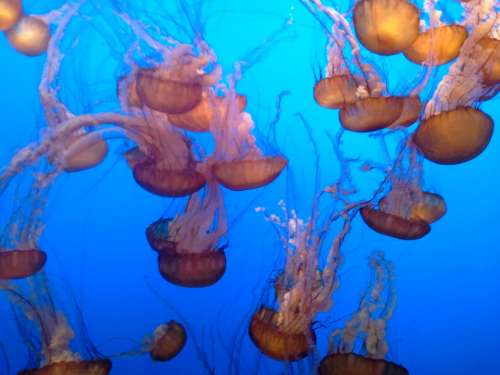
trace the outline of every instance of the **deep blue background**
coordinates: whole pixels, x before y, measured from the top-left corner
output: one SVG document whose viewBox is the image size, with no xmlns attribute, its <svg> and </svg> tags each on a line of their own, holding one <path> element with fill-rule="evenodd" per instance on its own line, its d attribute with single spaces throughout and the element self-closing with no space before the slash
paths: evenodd
<svg viewBox="0 0 500 375">
<path fill-rule="evenodd" d="M 260 302 L 263 292 L 271 286 L 269 278 L 281 263 L 283 252 L 274 231 L 252 208 L 262 205 L 277 212 L 277 201 L 286 197 L 304 218 L 308 216 L 313 189 L 314 163 L 313 148 L 296 113 L 301 112 L 312 125 L 314 137 L 320 150 L 322 184 L 332 183 L 338 176 L 338 165 L 324 132 L 335 133 L 339 127 L 337 112 L 319 108 L 312 98 L 313 73 L 312 66 L 325 63 L 325 37 L 317 24 L 298 2 L 287 0 L 213 0 L 207 10 L 207 39 L 226 69 L 279 28 L 294 6 L 294 25 L 245 76 L 238 88 L 248 96 L 248 108 L 262 132 L 273 115 L 276 96 L 285 88 L 293 93 L 284 100 L 282 118 L 277 130 L 280 149 L 290 160 L 288 171 L 269 187 L 249 192 L 224 192 L 231 222 L 227 272 L 219 283 L 207 289 L 184 289 L 165 283 L 157 272 L 156 255 L 146 244 L 144 229 L 168 209 L 171 213 L 183 205 L 147 193 L 136 184 L 120 153 L 121 141 L 110 141 L 111 151 L 105 163 L 93 170 L 60 177 L 52 191 L 46 217 L 47 229 L 40 244 L 50 255 L 47 269 L 57 292 L 65 296 L 70 289 L 81 304 L 92 339 L 106 356 L 134 348 L 162 322 L 177 317 L 145 284 L 150 285 L 178 310 L 191 327 L 187 347 L 178 357 L 167 363 L 154 363 L 146 356 L 127 356 L 114 361 L 112 374 L 203 374 L 193 340 L 194 336 L 215 364 L 217 374 L 228 373 L 228 358 L 224 346 L 232 348 L 234 335 L 247 329 L 248 317 Z M 487 150 L 473 161 L 458 166 L 442 166 L 424 162 L 426 187 L 444 196 L 448 206 L 448 214 L 433 226 L 430 234 L 421 240 L 406 242 L 375 234 L 358 217 L 343 249 L 346 259 L 341 272 L 342 285 L 336 295 L 333 311 L 318 318 L 328 327 L 319 330 L 319 352 L 324 355 L 326 337 L 333 327 L 332 321 L 353 311 L 368 279 L 367 256 L 374 250 L 383 250 L 396 265 L 398 297 L 398 306 L 389 325 L 389 359 L 403 364 L 415 375 L 460 374 L 500 374 L 499 345 L 500 232 L 498 215 L 500 211 L 500 138 L 496 131 Z M 97 16 L 91 25 L 84 23 L 69 30 L 80 35 L 79 44 L 66 51 L 67 57 L 63 65 L 61 94 L 77 113 L 86 105 L 94 110 L 117 109 L 113 88 L 120 70 L 118 57 L 109 47 L 117 45 L 109 33 L 115 25 L 106 17 Z M 39 126 L 43 123 L 37 88 L 45 57 L 30 58 L 19 55 L 0 36 L 0 161 L 3 166 L 16 150 L 37 136 Z M 0 339 L 7 348 L 12 369 L 18 371 L 25 363 L 25 349 L 15 330 L 6 302 L 2 297 L 0 301 Z M 418 70 L 400 56 L 381 58 L 369 56 L 389 79 L 389 88 L 403 88 Z M 278 374 L 284 365 L 260 356 L 246 336 L 243 349 L 235 351 L 240 373 L 254 373 L 257 359 L 261 358 L 261 373 Z M 344 150 L 351 156 L 379 157 L 378 144 L 366 135 L 352 134 L 345 137 Z M 59 6 L 61 2 L 24 1 L 25 10 L 42 13 Z M 499 98 L 480 106 L 496 120 L 500 115 Z M 452 19 L 459 17 L 455 1 L 442 1 Z M 145 13 L 158 9 L 153 1 L 144 1 L 141 7 Z M 110 6 L 101 2 L 104 14 Z M 343 11 L 350 4 L 339 2 Z"/>
</svg>

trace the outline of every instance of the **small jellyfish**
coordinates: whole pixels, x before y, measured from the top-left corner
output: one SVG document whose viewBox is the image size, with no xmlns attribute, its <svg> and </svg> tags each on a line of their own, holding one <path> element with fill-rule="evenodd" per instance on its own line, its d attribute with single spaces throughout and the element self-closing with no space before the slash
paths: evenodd
<svg viewBox="0 0 500 375">
<path fill-rule="evenodd" d="M 227 226 L 222 193 L 216 181 L 208 182 L 206 193 L 199 192 L 191 196 L 184 212 L 171 219 L 160 219 L 151 224 L 146 230 L 146 236 L 152 248 L 159 253 L 158 262 L 161 275 L 168 281 L 176 285 L 187 287 L 206 287 L 214 284 L 224 275 L 226 268 L 226 256 L 223 248 L 218 244 L 222 236 L 226 234 Z"/>
<path fill-rule="evenodd" d="M 345 105 L 354 103 L 357 98 L 356 96 L 357 84 L 353 77 L 349 74 L 337 74 L 318 80 L 314 86 L 313 96 L 316 102 L 321 106 L 332 109 L 340 109 Z"/>
<path fill-rule="evenodd" d="M 50 31 L 47 23 L 41 18 L 27 15 L 21 17 L 13 27 L 6 31 L 7 38 L 12 46 L 19 52 L 28 56 L 35 56 L 43 54 L 47 50 L 50 38 Z"/>
<path fill-rule="evenodd" d="M 13 249 L 15 250 L 0 249 L 0 279 L 17 279 L 26 278 L 39 272 L 44 266 L 48 257 L 44 251 L 37 249 Z"/>
<path fill-rule="evenodd" d="M 484 52 L 488 57 L 487 61 L 483 69 L 483 80 L 486 85 L 494 86 L 500 83 L 500 40 L 487 36 L 479 40 L 478 45 Z"/>
<path fill-rule="evenodd" d="M 22 7 L 21 0 L 0 0 L 0 31 L 5 31 L 11 28 L 18 20 L 22 14 Z"/>
<path fill-rule="evenodd" d="M 375 275 L 374 280 L 362 297 L 359 308 L 345 326 L 334 331 L 330 337 L 329 354 L 323 358 L 319 366 L 319 375 L 377 375 L 383 374 L 400 375 L 409 375 L 408 371 L 403 367 L 384 359 L 388 351 L 388 346 L 385 337 L 388 322 L 392 316 L 396 303 L 396 293 L 393 285 L 394 279 L 394 267 L 392 263 L 385 259 L 383 253 L 376 253 L 370 257 L 370 265 Z M 366 352 L 366 356 L 354 353 L 357 342 L 362 345 L 362 350 Z"/>
<path fill-rule="evenodd" d="M 419 9 L 409 1 L 405 0 L 361 0 L 356 2 L 353 12 L 353 21 L 357 37 L 368 50 L 381 55 L 390 55 L 399 53 L 409 47 L 415 40 L 419 34 L 420 14 Z"/>
<path fill-rule="evenodd" d="M 181 324 L 172 320 L 167 323 L 159 326 L 154 330 L 154 336 L 151 341 L 149 350 L 151 358 L 156 361 L 162 362 L 170 360 L 179 354 L 185 345 L 187 338 L 186 330 Z"/>
</svg>

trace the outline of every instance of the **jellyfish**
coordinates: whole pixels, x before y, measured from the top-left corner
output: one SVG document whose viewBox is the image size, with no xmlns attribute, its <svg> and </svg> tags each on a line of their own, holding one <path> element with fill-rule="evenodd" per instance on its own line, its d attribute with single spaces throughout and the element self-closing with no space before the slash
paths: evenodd
<svg viewBox="0 0 500 375">
<path fill-rule="evenodd" d="M 340 247 L 350 228 L 350 220 L 345 220 L 340 232 L 331 244 L 325 266 L 320 269 L 319 260 L 319 251 L 321 244 L 321 231 L 315 227 L 313 220 L 307 221 L 301 220 L 293 209 L 289 214 L 284 202 L 280 200 L 279 204 L 287 221 L 274 214 L 267 215 L 266 219 L 274 224 L 279 231 L 281 240 L 286 252 L 286 259 L 284 268 L 275 285 L 277 307 L 262 305 L 253 315 L 250 323 L 249 332 L 251 339 L 261 352 L 274 359 L 285 361 L 296 361 L 308 356 L 314 348 L 316 339 L 312 324 L 315 317 L 319 312 L 324 312 L 330 309 L 332 302 L 331 296 L 337 285 L 336 273 L 340 260 Z M 264 207 L 258 207 L 256 211 L 265 213 Z"/>
<path fill-rule="evenodd" d="M 348 374 L 363 375 L 393 374 L 398 375 L 408 375 L 408 371 L 404 367 L 384 359 L 388 351 L 388 346 L 385 337 L 388 322 L 392 317 L 396 303 L 396 293 L 394 285 L 394 265 L 385 258 L 383 253 L 379 252 L 371 256 L 369 262 L 374 274 L 373 281 L 362 297 L 358 309 L 344 327 L 334 330 L 330 337 L 329 354 L 322 359 L 319 368 L 319 375 L 344 375 Z M 357 344 L 361 344 L 361 349 L 356 349 Z M 355 353 L 359 350 L 360 354 Z"/>
<path fill-rule="evenodd" d="M 356 2 L 353 12 L 353 22 L 357 36 L 365 48 L 375 53 L 382 55 L 391 55 L 401 52 L 411 46 L 419 34 L 420 13 L 418 8 L 408 0 L 361 0 Z"/>
<path fill-rule="evenodd" d="M 18 20 L 22 14 L 22 7 L 21 0 L 0 0 L 0 31 L 5 31 L 11 28 Z"/>
<path fill-rule="evenodd" d="M 225 111 L 216 111 L 210 130 L 215 139 L 216 147 L 213 157 L 210 162 L 213 166 L 213 173 L 218 182 L 229 189 L 238 191 L 252 189 L 268 185 L 278 177 L 287 164 L 287 159 L 282 156 L 265 156 L 256 143 L 256 138 L 251 134 L 254 127 L 253 119 L 249 113 L 240 111 L 241 105 L 235 90 L 235 80 L 239 77 L 238 66 L 234 76 L 229 78 L 229 86 L 220 85 L 223 92 Z"/>
<path fill-rule="evenodd" d="M 214 284 L 224 275 L 226 268 L 226 258 L 224 247 L 218 244 L 227 231 L 227 225 L 223 197 L 217 182 L 211 177 L 205 191 L 193 194 L 189 199 L 185 211 L 173 218 L 162 218 L 151 224 L 146 230 L 146 236 L 152 248 L 158 252 L 158 262 L 161 275 L 168 281 L 176 285 L 187 287 L 206 287 Z"/>
<path fill-rule="evenodd" d="M 59 374 L 78 375 L 82 374 L 95 375 L 107 375 L 111 369 L 111 361 L 100 354 L 92 343 L 86 341 L 87 332 L 82 332 L 82 339 L 79 343 L 83 349 L 81 353 L 74 352 L 71 347 L 75 340 L 75 333 L 68 320 L 67 316 L 61 311 L 57 309 L 49 281 L 44 272 L 32 277 L 26 285 L 26 292 L 23 287 L 6 284 L 0 285 L 0 289 L 6 293 L 13 308 L 16 323 L 21 336 L 24 340 L 30 355 L 30 360 L 27 368 L 18 373 L 24 375 L 55 375 Z M 85 330 L 83 322 L 80 320 L 82 330 Z M 80 310 L 77 318 L 82 319 Z"/>
<path fill-rule="evenodd" d="M 492 87 L 484 83 L 482 69 L 490 57 L 490 53 L 484 50 L 478 42 L 485 37 L 496 21 L 496 11 L 493 3 L 483 5 L 473 5 L 467 10 L 465 24 L 472 30 L 463 45 L 459 57 L 451 66 L 447 74 L 441 80 L 431 99 L 425 107 L 423 118 L 413 137 L 414 142 L 427 159 L 440 164 L 456 164 L 466 162 L 480 155 L 487 146 L 491 138 L 493 130 L 493 119 L 487 114 L 477 108 L 476 104 L 491 93 Z"/>
<path fill-rule="evenodd" d="M 160 325 L 155 329 L 153 337 L 151 341 L 149 350 L 151 358 L 155 361 L 163 362 L 171 359 L 178 355 L 185 345 L 187 338 L 187 334 L 185 328 L 178 322 L 172 320 L 164 324 Z"/>
<path fill-rule="evenodd" d="M 367 225 L 377 232 L 400 239 L 411 240 L 422 238 L 431 231 L 430 225 L 441 218 L 446 212 L 446 204 L 441 195 L 423 190 L 421 159 L 418 154 L 418 150 L 412 145 L 411 138 L 403 138 L 401 151 L 386 179 L 388 180 L 390 187 L 389 191 L 379 200 L 377 209 L 372 203 L 360 209 L 361 216 Z"/>
<path fill-rule="evenodd" d="M 436 0 L 428 0 L 424 2 L 424 8 L 429 15 L 430 23 L 430 28 L 420 32 L 414 42 L 404 50 L 405 57 L 414 63 L 435 66 L 445 64 L 455 59 L 459 54 L 461 48 L 468 35 L 466 27 L 459 24 L 444 24 L 440 19 L 441 12 L 435 9 Z"/>
<path fill-rule="evenodd" d="M 324 25 L 316 11 L 325 14 L 332 23 L 331 30 L 323 26 L 327 32 L 328 43 L 327 48 L 327 65 L 324 78 L 317 81 L 314 87 L 314 97 L 317 103 L 325 107 L 333 109 L 340 109 L 339 117 L 342 127 L 349 130 L 359 132 L 370 132 L 389 127 L 408 126 L 415 122 L 419 116 L 421 107 L 417 88 L 408 95 L 400 96 L 387 95 L 385 84 L 371 65 L 363 61 L 360 52 L 360 47 L 354 36 L 347 19 L 334 8 L 323 5 L 320 0 L 304 0 L 302 1 L 310 12 Z M 367 1 L 362 1 L 357 3 L 356 7 L 371 9 L 379 7 L 381 2 Z M 352 65 L 347 58 L 347 52 L 349 48 L 352 56 Z M 388 1 L 393 5 L 398 2 Z M 404 0 L 398 3 L 406 3 Z"/>
</svg>

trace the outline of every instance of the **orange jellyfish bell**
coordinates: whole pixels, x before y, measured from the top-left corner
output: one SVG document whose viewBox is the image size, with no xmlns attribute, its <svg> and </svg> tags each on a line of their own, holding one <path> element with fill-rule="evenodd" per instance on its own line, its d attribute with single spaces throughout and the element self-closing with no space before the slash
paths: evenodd
<svg viewBox="0 0 500 375">
<path fill-rule="evenodd" d="M 173 75 L 168 72 L 168 68 L 140 69 L 137 74 L 136 90 L 141 102 L 148 107 L 154 110 L 168 114 L 176 114 L 188 112 L 197 106 L 202 99 L 202 93 L 203 91 L 201 83 L 194 81 L 183 81 L 177 80 Z"/>
<path fill-rule="evenodd" d="M 488 56 L 486 63 L 482 70 L 483 74 L 483 80 L 485 84 L 492 86 L 500 83 L 500 40 L 488 37 L 486 37 L 479 40 L 478 44 Z"/>
<path fill-rule="evenodd" d="M 319 368 L 319 374 L 322 375 L 409 375 L 409 372 L 403 367 L 391 362 L 381 359 L 374 359 L 351 353 L 336 353 L 328 355 L 322 359 Z"/>
<path fill-rule="evenodd" d="M 6 32 L 7 38 L 12 46 L 19 52 L 28 56 L 36 56 L 45 53 L 48 47 L 50 36 L 49 28 L 45 21 L 39 18 L 31 16 L 23 16 L 13 27 Z"/>
<path fill-rule="evenodd" d="M 288 162 L 284 157 L 278 156 L 274 157 L 266 157 L 254 160 L 242 160 L 224 161 L 216 163 L 213 168 L 214 175 L 219 183 L 229 189 L 238 191 L 258 188 L 269 184 L 277 178 Z"/>
<path fill-rule="evenodd" d="M 193 168 L 188 168 L 176 170 L 162 167 L 151 161 L 147 160 L 136 164 L 133 168 L 133 174 L 134 178 L 139 185 L 149 192 L 162 196 L 175 197 L 190 195 L 199 190 L 205 185 L 206 181 L 205 177 Z"/>
<path fill-rule="evenodd" d="M 351 104 L 347 105 L 340 110 L 339 115 L 341 125 L 346 129 L 358 132 L 368 132 L 383 129 L 395 123 L 402 114 L 403 106 L 403 101 L 398 97 L 370 97 L 358 100 Z"/>
<path fill-rule="evenodd" d="M 91 133 L 82 137 L 94 138 L 89 140 L 86 145 L 78 147 L 78 149 L 68 153 L 64 158 L 63 163 L 63 169 L 67 172 L 76 172 L 92 168 L 100 164 L 105 158 L 108 152 L 108 144 L 100 137 L 97 138 Z"/>
<path fill-rule="evenodd" d="M 460 25 L 445 25 L 430 29 L 420 34 L 411 46 L 407 48 L 404 52 L 405 57 L 411 61 L 418 64 L 433 65 L 435 66 L 445 64 L 453 60 L 459 55 L 461 47 L 468 35 L 466 28 Z"/>
<path fill-rule="evenodd" d="M 344 105 L 353 103 L 357 100 L 356 95 L 357 85 L 353 77 L 349 75 L 333 75 L 333 76 L 321 79 L 314 86 L 313 95 L 316 102 L 320 105 L 327 108 L 336 109 L 342 108 Z"/>
<path fill-rule="evenodd" d="M 98 359 L 96 360 L 64 361 L 52 363 L 37 369 L 30 369 L 19 372 L 18 375 L 107 375 L 111 370 L 112 364 L 109 359 Z"/>
<path fill-rule="evenodd" d="M 46 253 L 38 249 L 31 249 L 1 250 L 0 248 L 0 279 L 19 279 L 29 277 L 37 273 L 42 269 L 46 262 L 47 257 Z"/>
<path fill-rule="evenodd" d="M 172 320 L 165 324 L 161 325 L 156 328 L 150 353 L 152 360 L 163 362 L 171 359 L 178 355 L 185 345 L 187 337 L 185 328 L 178 322 Z"/>
<path fill-rule="evenodd" d="M 427 192 L 423 192 L 422 195 L 421 200 L 412 205 L 410 216 L 409 215 L 410 220 L 421 220 L 429 224 L 431 224 L 443 217 L 447 210 L 445 202 L 441 195 L 434 193 Z"/>
<path fill-rule="evenodd" d="M 419 34 L 420 13 L 417 7 L 407 0 L 361 0 L 356 3 L 353 13 L 353 21 L 357 37 L 366 48 L 375 53 L 383 55 L 389 55 L 398 53 L 409 47 L 415 40 Z"/>
<path fill-rule="evenodd" d="M 22 14 L 22 7 L 21 0 L 0 0 L 0 31 L 4 31 L 10 29 L 18 20 Z"/>
<path fill-rule="evenodd" d="M 206 287 L 214 284 L 224 275 L 226 268 L 226 257 L 223 248 L 218 250 L 206 251 L 196 253 L 178 252 L 166 251 L 160 252 L 158 260 L 160 273 L 166 280 L 176 285 L 187 287 Z"/>
<path fill-rule="evenodd" d="M 277 322 L 279 313 L 269 308 L 262 307 L 253 314 L 249 329 L 249 335 L 256 346 L 266 355 L 274 359 L 282 361 L 295 361 L 307 357 L 314 347 L 316 338 L 313 330 L 311 328 L 308 332 L 298 333 L 290 333 L 282 331 Z"/>
<path fill-rule="evenodd" d="M 490 116 L 477 109 L 470 107 L 460 107 L 456 109 L 442 112 L 427 119 L 421 122 L 414 135 L 413 140 L 425 157 L 430 160 L 440 164 L 456 164 L 468 161 L 479 155 L 487 146 L 492 136 L 493 130 L 493 121 Z"/>
<path fill-rule="evenodd" d="M 200 102 L 191 110 L 187 112 L 179 114 L 169 114 L 168 117 L 169 121 L 175 126 L 187 130 L 195 132 L 206 132 L 210 130 L 210 124 L 212 123 L 214 116 L 214 111 L 219 111 L 221 119 L 225 117 L 226 104 L 223 97 L 215 96 L 216 95 L 209 97 L 209 95 L 205 94 Z M 236 102 L 241 113 L 245 108 L 247 104 L 247 100 L 245 96 L 241 95 L 236 95 Z"/>
<path fill-rule="evenodd" d="M 360 209 L 360 211 L 362 218 L 369 227 L 379 233 L 393 237 L 406 240 L 413 240 L 421 238 L 430 232 L 430 225 L 425 221 L 418 219 L 409 219 L 366 206 Z"/>
<path fill-rule="evenodd" d="M 422 105 L 419 96 L 407 96 L 399 98 L 403 101 L 402 111 L 399 117 L 395 123 L 397 126 L 401 126 L 406 127 L 411 125 L 419 119 L 421 110 L 422 110 Z"/>
</svg>

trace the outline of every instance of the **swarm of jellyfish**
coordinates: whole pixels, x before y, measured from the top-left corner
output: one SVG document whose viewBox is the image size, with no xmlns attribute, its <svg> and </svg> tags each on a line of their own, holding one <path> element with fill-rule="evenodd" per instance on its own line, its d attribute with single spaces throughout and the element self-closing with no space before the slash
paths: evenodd
<svg viewBox="0 0 500 375">
<path fill-rule="evenodd" d="M 77 111 L 61 96 L 62 72 L 73 47 L 78 48 L 78 37 L 68 31 L 72 25 L 88 22 L 98 8 L 87 7 L 85 1 L 70 1 L 46 14 L 30 14 L 20 0 L 0 0 L 0 29 L 11 47 L 24 56 L 44 56 L 44 65 L 37 89 L 45 122 L 37 138 L 14 153 L 0 172 L 0 197 L 8 210 L 0 240 L 0 290 L 11 307 L 16 327 L 28 351 L 28 365 L 16 373 L 26 375 L 104 375 L 110 373 L 113 361 L 142 354 L 157 362 L 174 361 L 194 334 L 188 324 L 171 319 L 158 324 L 135 349 L 103 355 L 91 341 L 76 299 L 72 316 L 59 302 L 46 266 L 52 261 L 51 249 L 42 241 L 47 225 L 48 197 L 62 175 L 93 169 L 106 161 L 114 144 L 120 143 L 120 158 L 127 164 L 128 182 L 179 206 L 171 205 L 161 217 L 152 217 L 141 231 L 157 258 L 159 276 L 174 287 L 205 289 L 219 283 L 231 266 L 230 221 L 234 209 L 226 204 L 228 195 L 247 197 L 242 191 L 265 191 L 291 168 L 287 157 L 276 149 L 264 148 L 257 118 L 250 110 L 253 97 L 242 94 L 238 85 L 251 67 L 280 36 L 296 26 L 291 17 L 256 50 L 261 55 L 253 61 L 233 61 L 231 69 L 226 69 L 202 29 L 187 16 L 190 38 L 181 38 L 158 25 L 148 25 L 117 3 L 113 5 L 111 29 L 118 35 L 128 35 L 118 60 L 120 71 L 113 80 L 115 111 Z M 380 250 L 368 257 L 372 278 L 356 309 L 344 323 L 330 330 L 328 350 L 319 346 L 317 320 L 336 311 L 342 266 L 350 254 L 344 248 L 357 222 L 393 240 L 419 240 L 430 233 L 432 225 L 447 214 L 446 198 L 427 185 L 424 176 L 425 161 L 446 165 L 469 162 L 485 151 L 493 135 L 494 119 L 480 108 L 484 102 L 493 99 L 500 89 L 500 5 L 497 0 L 462 0 L 462 18 L 450 24 L 443 20 L 438 0 L 425 0 L 421 9 L 412 0 L 356 0 L 346 14 L 323 0 L 298 0 L 326 39 L 325 64 L 307 95 L 340 122 L 335 136 L 329 135 L 333 151 L 330 157 L 339 167 L 339 175 L 329 175 L 327 183 L 316 182 L 308 216 L 298 212 L 290 201 L 278 200 L 279 213 L 252 201 L 256 211 L 275 229 L 281 258 L 273 279 L 264 286 L 264 296 L 245 321 L 245 333 L 258 352 L 291 368 L 307 360 L 309 373 L 340 375 L 410 374 L 408 369 L 388 359 L 389 346 L 386 333 L 396 308 L 395 264 Z M 419 68 L 419 74 L 402 90 L 391 90 L 378 62 L 397 53 Z M 382 161 L 348 156 L 349 143 L 344 140 L 350 134 L 379 140 Z M 356 181 L 359 174 L 372 173 L 380 177 L 374 187 L 367 190 Z M 177 0 L 186 15 L 200 5 L 200 1 Z M 277 103 L 272 128 L 280 121 L 282 96 Z M 297 115 L 311 136 L 307 112 Z M 200 141 L 199 134 L 210 136 L 212 147 Z M 448 65 L 447 71 L 434 83 L 438 69 Z M 319 168 L 319 155 L 311 135 L 316 158 L 315 169 Z M 390 150 L 388 139 L 398 139 Z M 180 19 L 173 24 L 185 31 Z M 165 18 L 173 21 L 176 16 L 166 13 Z"/>
</svg>

